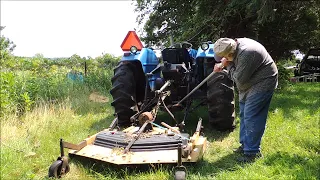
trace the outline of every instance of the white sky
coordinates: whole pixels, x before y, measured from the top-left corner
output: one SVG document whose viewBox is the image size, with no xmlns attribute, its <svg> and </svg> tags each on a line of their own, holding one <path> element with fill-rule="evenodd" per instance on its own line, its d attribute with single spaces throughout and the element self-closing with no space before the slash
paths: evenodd
<svg viewBox="0 0 320 180">
<path fill-rule="evenodd" d="M 6 26 L 1 34 L 13 41 L 16 47 L 13 53 L 18 56 L 33 56 L 38 53 L 42 54 L 46 57 L 69 57 L 75 54 L 85 57 L 89 56 L 94 57 L 107 53 L 119 56 L 123 54 L 120 46 L 128 31 L 138 27 L 134 10 L 133 2 L 128 0 L 124 1 L 110 1 L 106 0 L 104 1 L 12 1 L 1 1 L 1 26 Z"/>
</svg>

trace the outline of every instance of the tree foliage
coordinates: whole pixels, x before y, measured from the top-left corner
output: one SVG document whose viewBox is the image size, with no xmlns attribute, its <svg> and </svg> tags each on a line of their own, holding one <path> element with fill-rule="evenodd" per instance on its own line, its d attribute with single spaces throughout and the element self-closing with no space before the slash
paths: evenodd
<svg viewBox="0 0 320 180">
<path fill-rule="evenodd" d="M 1 34 L 0 41 L 0 55 L 1 59 L 0 63 L 3 64 L 5 60 L 12 57 L 12 52 L 16 46 L 9 38 L 7 38 L 2 35 Z M 6 27 L 4 26 L 0 26 L 0 32 L 2 32 L 2 30 Z"/>
<path fill-rule="evenodd" d="M 188 41 L 196 45 L 204 41 L 213 41 L 220 37 L 228 37 L 232 38 L 247 37 L 255 39 L 265 45 L 273 57 L 278 58 L 287 56 L 290 50 L 297 49 L 304 51 L 314 46 L 319 46 L 320 32 L 320 8 L 319 1 L 315 0 L 305 1 L 256 0 L 218 0 L 214 1 L 208 0 L 177 0 L 173 1 L 167 0 L 156 1 L 146 0 L 136 0 L 136 10 L 139 14 L 137 20 L 139 23 L 146 22 L 143 27 L 142 39 L 149 46 L 158 46 L 161 44 L 167 46 L 169 43 L 170 36 L 173 36 L 175 42 L 182 41 Z"/>
</svg>

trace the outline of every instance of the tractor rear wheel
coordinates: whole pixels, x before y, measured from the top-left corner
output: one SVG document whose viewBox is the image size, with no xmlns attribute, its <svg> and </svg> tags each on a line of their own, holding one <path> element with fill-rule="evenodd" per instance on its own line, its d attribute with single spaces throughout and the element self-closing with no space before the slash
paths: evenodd
<svg viewBox="0 0 320 180">
<path fill-rule="evenodd" d="M 209 121 L 213 128 L 222 131 L 226 131 L 233 130 L 235 126 L 234 123 L 235 116 L 234 97 L 234 91 L 233 82 L 228 76 L 226 72 L 217 72 L 208 80 L 207 85 L 208 90 L 207 91 L 208 108 L 209 116 Z"/>
<path fill-rule="evenodd" d="M 114 68 L 114 77 L 111 79 L 112 83 L 112 89 L 110 90 L 110 94 L 111 94 L 113 98 L 113 102 L 110 104 L 113 106 L 118 119 L 118 125 L 121 127 L 126 127 L 130 125 L 131 124 L 130 117 L 136 113 L 135 106 L 136 108 L 136 83 L 134 73 L 134 69 L 133 65 L 129 62 L 120 62 L 120 64 Z"/>
</svg>

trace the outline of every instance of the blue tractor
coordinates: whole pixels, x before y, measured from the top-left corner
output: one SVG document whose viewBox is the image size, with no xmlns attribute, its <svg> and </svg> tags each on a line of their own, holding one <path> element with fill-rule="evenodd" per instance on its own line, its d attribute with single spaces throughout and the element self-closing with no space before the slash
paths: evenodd
<svg viewBox="0 0 320 180">
<path fill-rule="evenodd" d="M 228 77 L 226 72 L 212 73 L 215 62 L 213 48 L 214 44 L 211 42 L 202 43 L 198 50 L 193 49 L 191 44 L 183 41 L 161 51 L 162 58 L 158 58 L 153 50 L 149 48 L 138 48 L 134 45 L 130 46 L 130 50 L 125 52 L 119 64 L 115 67 L 112 82 L 113 87 L 110 92 L 113 98 L 112 106 L 114 107 L 117 120 L 117 125 L 124 127 L 139 123 L 139 116 L 145 112 L 153 112 L 154 119 L 159 108 L 168 112 L 178 127 L 183 129 L 184 125 L 189 113 L 196 108 L 202 106 L 208 106 L 209 121 L 213 128 L 222 131 L 232 130 L 234 127 L 234 93 L 233 82 Z M 180 121 L 176 119 L 172 112 L 183 109 L 184 113 L 184 118 Z M 198 104 L 192 107 L 193 102 Z M 211 74 L 210 78 L 206 78 Z"/>
</svg>

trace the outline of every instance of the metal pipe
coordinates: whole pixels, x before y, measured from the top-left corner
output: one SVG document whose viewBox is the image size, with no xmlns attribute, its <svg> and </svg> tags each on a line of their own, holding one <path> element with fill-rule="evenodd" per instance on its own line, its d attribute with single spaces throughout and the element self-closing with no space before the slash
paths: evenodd
<svg viewBox="0 0 320 180">
<path fill-rule="evenodd" d="M 171 32 L 169 37 L 170 41 L 170 46 L 172 47 L 174 44 L 172 33 Z"/>
<path fill-rule="evenodd" d="M 124 154 L 127 153 L 134 143 L 139 137 L 143 131 L 144 131 L 146 127 L 151 121 L 147 120 L 141 127 L 137 133 L 137 136 L 134 137 L 126 147 L 123 152 Z"/>
<path fill-rule="evenodd" d="M 178 162 L 177 163 L 179 167 L 182 166 L 182 145 L 180 142 L 178 145 Z"/>
<path fill-rule="evenodd" d="M 61 137 L 60 142 L 60 149 L 61 157 L 65 156 L 64 155 L 64 147 L 63 140 Z"/>
<path fill-rule="evenodd" d="M 145 87 L 144 100 L 143 102 L 145 103 L 147 99 L 148 88 L 149 78 L 147 74 L 145 77 L 145 83 L 146 81 Z"/>
<path fill-rule="evenodd" d="M 118 123 L 118 118 L 116 117 L 112 122 L 109 127 L 109 130 L 111 130 L 115 128 Z"/>
<path fill-rule="evenodd" d="M 199 118 L 198 124 L 197 125 L 196 132 L 200 132 L 202 127 L 202 118 Z"/>
<path fill-rule="evenodd" d="M 170 80 L 166 82 L 160 89 L 161 90 L 156 90 L 156 93 L 159 94 L 166 88 L 171 85 L 171 81 Z"/>
<path fill-rule="evenodd" d="M 176 104 L 174 105 L 177 106 L 182 105 L 180 104 L 184 101 L 197 90 L 205 83 L 216 73 L 214 71 L 210 74 L 199 84 L 188 94 L 181 100 Z"/>
<path fill-rule="evenodd" d="M 172 113 L 167 107 L 162 98 L 161 99 L 162 103 L 164 107 L 169 114 L 173 119 L 174 120 L 177 122 L 177 121 Z"/>
<path fill-rule="evenodd" d="M 177 130 L 172 127 L 164 122 L 161 122 L 161 124 L 175 133 L 180 134 L 180 131 Z"/>
</svg>

